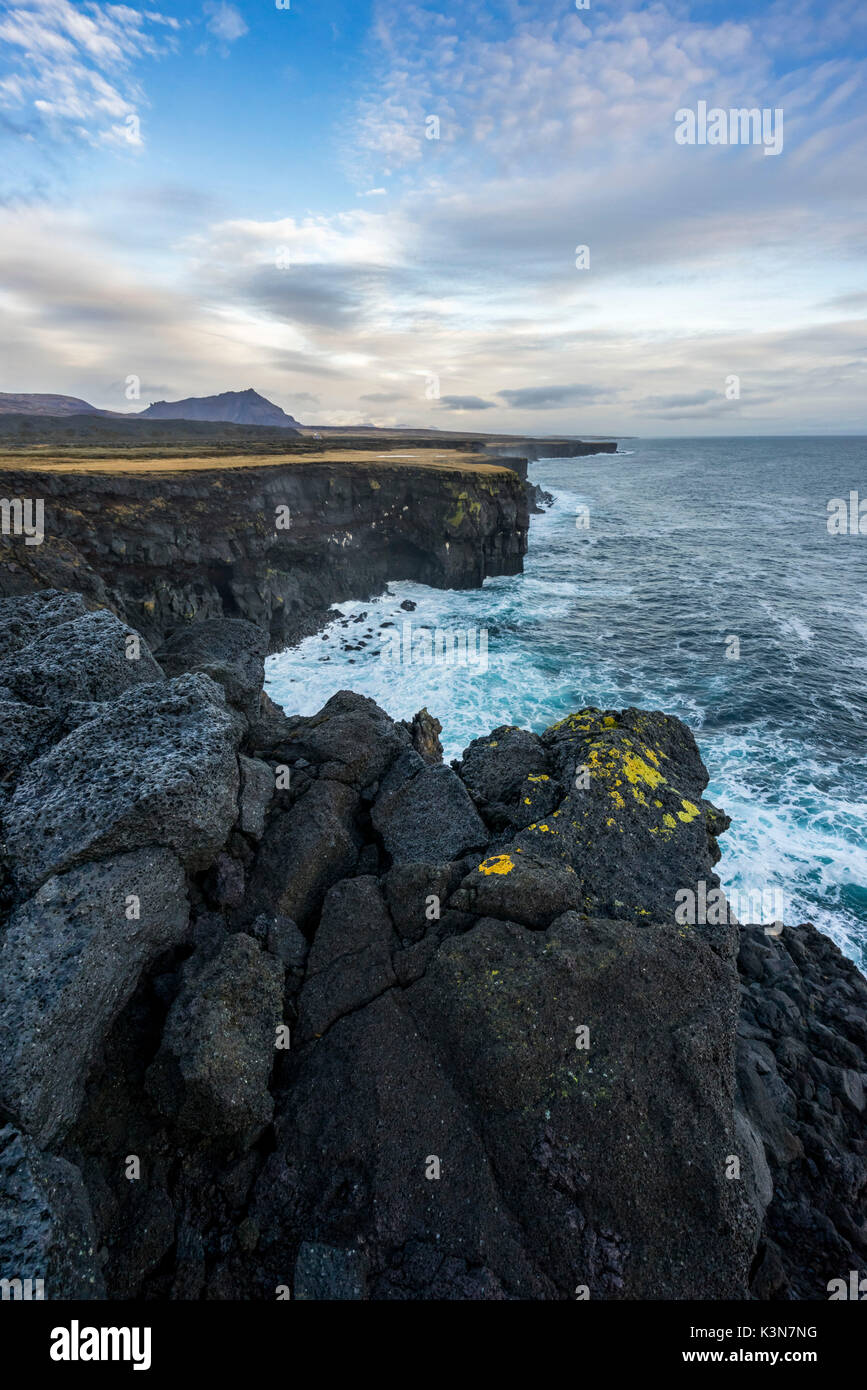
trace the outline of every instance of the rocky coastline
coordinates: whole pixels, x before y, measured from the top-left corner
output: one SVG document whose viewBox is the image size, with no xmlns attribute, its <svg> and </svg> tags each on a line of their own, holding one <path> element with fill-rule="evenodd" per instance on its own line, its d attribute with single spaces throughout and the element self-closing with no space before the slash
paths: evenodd
<svg viewBox="0 0 867 1390">
<path fill-rule="evenodd" d="M 440 465 L 429 450 L 415 463 L 357 453 L 346 459 L 289 460 L 278 455 L 267 462 L 219 459 L 128 462 L 111 469 L 76 462 L 10 467 L 0 472 L 0 492 L 8 498 L 36 496 L 44 502 L 44 543 L 29 548 L 16 536 L 0 535 L 0 596 L 51 588 L 76 590 L 135 626 L 155 646 L 189 623 L 220 617 L 243 618 L 266 632 L 270 650 L 278 650 L 319 629 L 335 601 L 378 595 L 390 580 L 409 579 L 436 587 L 476 587 L 488 576 L 520 573 L 527 544 L 530 509 L 539 510 L 523 458 L 492 461 L 448 456 Z"/>
<path fill-rule="evenodd" d="M 288 718 L 261 692 L 267 633 L 240 618 L 195 622 L 154 652 L 127 622 L 74 594 L 49 590 L 0 600 L 3 851 L 0 938 L 0 1260 L 4 1273 L 45 1280 L 47 1297 L 131 1299 L 575 1299 L 743 1298 L 826 1299 L 826 1283 L 864 1265 L 864 1083 L 867 1078 L 867 981 L 810 925 L 787 925 L 778 938 L 757 927 L 678 925 L 671 907 L 683 886 L 712 885 L 726 817 L 702 797 L 708 778 L 689 730 L 659 712 L 582 710 L 540 735 L 504 727 L 474 741 L 452 768 L 441 763 L 434 719 L 395 723 L 368 699 L 342 691 L 312 718 Z"/>
<path fill-rule="evenodd" d="M 432 713 L 398 724 L 368 699 L 344 690 L 308 719 L 286 715 L 262 692 L 266 652 L 321 623 L 334 599 L 378 592 L 390 578 L 463 586 L 521 569 L 528 524 L 526 469 L 463 464 L 430 469 L 373 461 L 145 471 L 41 472 L 48 524 L 43 547 L 3 537 L 0 633 L 0 1278 L 44 1279 L 47 1299 L 826 1300 L 829 1282 L 865 1267 L 867 980 L 811 925 L 790 923 L 778 934 L 731 921 L 685 924 L 674 914 L 679 892 L 712 892 L 728 817 L 704 798 L 708 776 L 689 729 L 658 711 L 582 709 L 539 735 L 504 726 L 476 739 L 453 766 L 445 766 Z M 3 477 L 5 493 L 32 491 L 33 470 Z M 292 519 L 284 535 L 270 524 L 282 505 Z"/>
</svg>

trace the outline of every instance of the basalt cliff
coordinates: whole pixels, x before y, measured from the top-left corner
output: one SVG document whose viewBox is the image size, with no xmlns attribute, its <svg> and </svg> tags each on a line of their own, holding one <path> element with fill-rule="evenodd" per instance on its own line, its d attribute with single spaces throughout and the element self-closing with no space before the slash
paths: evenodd
<svg viewBox="0 0 867 1390">
<path fill-rule="evenodd" d="M 474 587 L 490 576 L 520 572 L 526 549 L 532 491 L 527 485 L 525 460 L 493 463 L 447 453 L 443 462 L 395 458 L 372 452 L 343 458 L 276 457 L 260 462 L 227 458 L 131 462 L 118 466 L 59 461 L 52 467 L 30 462 L 0 470 L 0 492 L 6 498 L 38 498 L 44 505 L 44 542 L 28 547 L 18 536 L 0 536 L 0 594 L 24 593 L 48 586 L 76 590 L 133 624 L 154 645 L 189 623 L 219 617 L 245 618 L 266 632 L 274 650 L 319 627 L 333 602 L 378 594 L 389 580 L 410 579 L 436 587 Z"/>
<path fill-rule="evenodd" d="M 509 469 L 431 474 L 430 489 L 396 465 L 353 472 L 188 469 L 163 479 L 47 474 L 45 545 L 9 541 L 0 629 L 0 1278 L 44 1279 L 46 1298 L 312 1300 L 826 1299 L 828 1283 L 865 1267 L 867 983 L 830 941 L 803 923 L 769 935 L 761 926 L 678 921 L 677 894 L 712 888 L 727 816 L 704 798 L 708 777 L 689 729 L 661 712 L 582 709 L 540 734 L 504 726 L 476 739 L 452 767 L 442 763 L 437 722 L 425 711 L 400 724 L 363 696 L 341 691 L 314 717 L 286 715 L 261 690 L 267 649 L 315 620 L 329 602 L 403 575 L 449 585 L 519 568 L 526 538 L 526 490 Z M 272 524 L 281 505 L 292 519 L 283 535 Z"/>
</svg>

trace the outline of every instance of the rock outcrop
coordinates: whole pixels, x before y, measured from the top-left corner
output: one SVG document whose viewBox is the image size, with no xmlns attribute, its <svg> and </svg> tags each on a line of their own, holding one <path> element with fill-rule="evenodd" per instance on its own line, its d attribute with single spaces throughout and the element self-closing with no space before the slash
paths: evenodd
<svg viewBox="0 0 867 1390">
<path fill-rule="evenodd" d="M 342 691 L 312 718 L 288 717 L 254 692 L 262 652 L 245 624 L 203 623 L 185 639 L 133 657 L 128 623 L 57 593 L 0 600 L 0 688 L 8 720 L 0 746 L 0 1058 L 0 1278 L 45 1279 L 45 1297 L 275 1299 L 280 1288 L 307 1299 L 825 1299 L 827 1282 L 864 1266 L 867 983 L 815 929 L 687 925 L 674 914 L 678 892 L 716 886 L 717 839 L 728 819 L 702 796 L 708 778 L 689 730 L 658 712 L 583 709 L 540 735 L 505 727 L 474 741 L 452 768 L 438 760 L 436 722 L 424 713 L 401 725 L 366 698 Z"/>
<path fill-rule="evenodd" d="M 210 620 L 245 620 L 260 630 L 266 650 L 284 647 L 319 627 L 333 602 L 381 593 L 389 580 L 411 579 L 437 587 L 478 587 L 487 576 L 520 573 L 527 542 L 530 491 L 510 466 L 493 462 L 441 464 L 389 463 L 387 452 L 375 458 L 372 450 L 344 461 L 275 457 L 266 463 L 224 460 L 119 465 L 115 472 L 87 466 L 38 466 L 0 472 L 0 497 L 38 497 L 44 504 L 44 542 L 28 547 L 19 536 L 0 536 L 0 596 L 54 588 L 76 591 L 136 627 L 154 651 L 161 646 L 172 670 L 177 669 L 177 642 L 201 639 L 182 635 L 188 626 Z"/>
</svg>

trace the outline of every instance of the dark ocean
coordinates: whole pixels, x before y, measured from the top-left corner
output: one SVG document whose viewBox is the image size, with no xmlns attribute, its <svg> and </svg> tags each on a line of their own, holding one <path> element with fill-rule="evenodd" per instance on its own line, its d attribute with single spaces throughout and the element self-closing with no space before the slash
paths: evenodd
<svg viewBox="0 0 867 1390">
<path fill-rule="evenodd" d="M 856 492 L 867 503 L 867 439 L 850 437 L 624 441 L 618 454 L 531 463 L 529 476 L 554 495 L 554 507 L 533 519 L 524 575 L 487 581 L 481 591 L 444 592 L 398 582 L 382 600 L 340 605 L 344 620 L 268 662 L 268 693 L 290 712 L 313 713 L 340 687 L 371 695 L 394 717 L 406 718 L 424 705 L 441 720 L 446 758 L 458 757 L 469 740 L 505 723 L 539 730 L 580 706 L 644 706 L 677 715 L 693 729 L 712 780 L 706 794 L 733 817 L 718 868 L 724 887 L 740 894 L 781 892 L 788 922 L 811 920 L 867 969 L 867 534 L 829 534 L 828 503 Z M 471 660 L 465 664 L 427 663 L 420 631 L 465 634 Z M 411 625 L 403 650 L 419 653 L 412 661 L 394 659 L 391 644 L 405 622 Z M 407 598 L 417 605 L 411 613 L 399 607 Z"/>
</svg>

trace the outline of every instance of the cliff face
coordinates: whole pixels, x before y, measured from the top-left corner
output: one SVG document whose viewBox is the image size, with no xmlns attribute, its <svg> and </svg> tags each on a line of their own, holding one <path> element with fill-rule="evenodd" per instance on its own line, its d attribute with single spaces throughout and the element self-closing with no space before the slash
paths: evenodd
<svg viewBox="0 0 867 1390">
<path fill-rule="evenodd" d="M 503 445 L 492 444 L 487 446 L 490 451 L 502 457 L 512 451 L 520 453 L 527 459 L 534 461 L 545 458 L 572 458 L 590 456 L 602 453 L 617 453 L 617 440 L 583 441 L 572 439 L 528 439 L 526 440 L 515 440 Z"/>
<path fill-rule="evenodd" d="M 672 911 L 679 891 L 712 886 L 724 817 L 702 797 L 708 778 L 689 730 L 657 712 L 582 710 L 537 736 L 508 726 L 474 741 L 451 769 L 440 764 L 433 720 L 396 724 L 370 700 L 341 691 L 313 718 L 287 718 L 261 694 L 264 635 L 239 619 L 204 621 L 154 656 L 113 614 L 88 612 L 79 596 L 44 593 L 0 602 L 0 1057 L 0 1271 L 46 1280 L 46 1297 L 273 1298 L 406 1299 L 538 1299 L 827 1298 L 826 1283 L 864 1265 L 863 1076 L 867 1070 L 867 984 L 812 927 L 786 928 L 777 940 L 735 927 L 679 924 Z"/>
<path fill-rule="evenodd" d="M 411 579 L 437 587 L 476 587 L 488 576 L 520 572 L 527 544 L 528 498 L 524 483 L 510 467 L 489 465 L 425 466 L 376 460 L 344 462 L 318 461 L 229 466 L 224 463 L 165 471 L 155 465 L 113 474 L 107 471 L 19 469 L 0 473 L 0 493 L 7 497 L 41 497 L 45 505 L 45 542 L 28 548 L 20 537 L 0 537 L 0 593 L 24 592 L 48 585 L 80 591 L 130 621 L 156 646 L 178 628 L 203 618 L 244 617 L 266 631 L 271 648 L 283 647 L 320 625 L 330 604 L 345 598 L 372 596 L 390 580 Z"/>
</svg>

